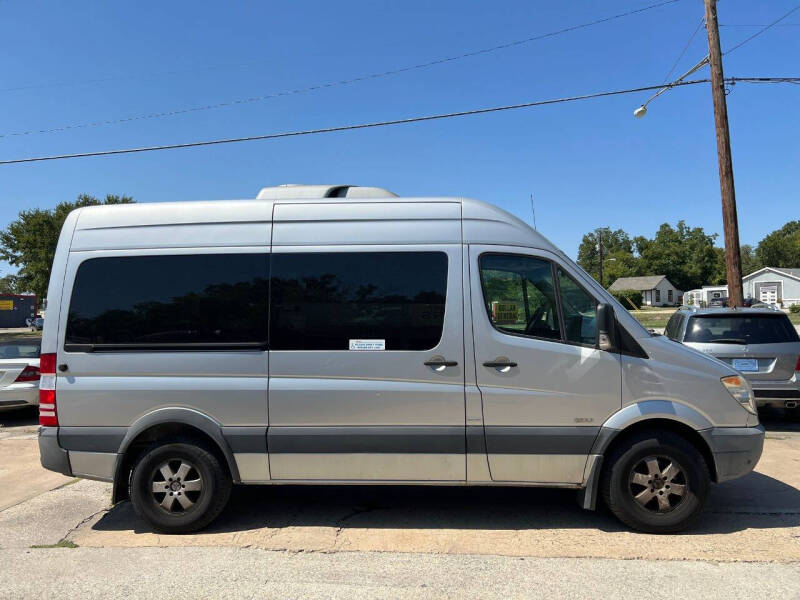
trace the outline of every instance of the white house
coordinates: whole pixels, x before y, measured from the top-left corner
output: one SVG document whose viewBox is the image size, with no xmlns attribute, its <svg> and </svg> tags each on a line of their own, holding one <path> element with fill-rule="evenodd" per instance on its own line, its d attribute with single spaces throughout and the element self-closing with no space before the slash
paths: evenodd
<svg viewBox="0 0 800 600">
<path fill-rule="evenodd" d="M 779 305 L 785 308 L 795 304 L 800 304 L 800 268 L 766 267 L 742 277 L 744 297 L 751 297 L 756 301 Z"/>
<path fill-rule="evenodd" d="M 630 290 L 642 292 L 642 301 L 644 305 L 651 306 L 672 306 L 680 303 L 680 299 L 682 292 L 675 287 L 664 275 L 655 275 L 653 276 L 631 277 L 625 277 L 619 278 L 609 287 L 609 291 L 621 291 Z"/>
<path fill-rule="evenodd" d="M 700 307 L 706 307 L 711 305 L 713 300 L 728 299 L 728 289 L 726 284 L 721 286 L 704 286 L 701 288 L 688 291 L 684 294 L 683 301 L 683 305 L 692 305 Z"/>
</svg>

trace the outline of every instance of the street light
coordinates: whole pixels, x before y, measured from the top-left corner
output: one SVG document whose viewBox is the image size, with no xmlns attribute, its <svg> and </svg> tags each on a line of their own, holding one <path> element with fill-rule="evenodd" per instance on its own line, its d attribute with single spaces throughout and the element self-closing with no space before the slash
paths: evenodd
<svg viewBox="0 0 800 600">
<path fill-rule="evenodd" d="M 709 57 L 707 56 L 688 71 L 677 79 L 664 87 L 660 89 L 643 104 L 632 112 L 636 118 L 643 118 L 647 113 L 647 105 L 656 98 L 673 87 L 684 79 L 704 66 L 709 63 Z"/>
</svg>

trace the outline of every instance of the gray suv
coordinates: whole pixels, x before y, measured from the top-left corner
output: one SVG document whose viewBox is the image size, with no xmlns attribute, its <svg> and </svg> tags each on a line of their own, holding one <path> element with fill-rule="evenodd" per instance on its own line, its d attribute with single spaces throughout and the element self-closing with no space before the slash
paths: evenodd
<svg viewBox="0 0 800 600">
<path fill-rule="evenodd" d="M 720 359 L 742 373 L 752 386 L 757 406 L 783 407 L 797 417 L 800 413 L 800 337 L 786 314 L 778 310 L 765 308 L 715 308 L 701 309 L 686 307 L 676 312 L 669 320 L 665 332 L 667 337 Z"/>
</svg>

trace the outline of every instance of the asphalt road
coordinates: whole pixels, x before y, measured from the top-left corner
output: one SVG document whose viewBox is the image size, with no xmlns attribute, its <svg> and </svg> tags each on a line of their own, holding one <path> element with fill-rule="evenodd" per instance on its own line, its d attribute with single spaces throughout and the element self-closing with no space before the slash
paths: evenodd
<svg viewBox="0 0 800 600">
<path fill-rule="evenodd" d="M 763 415 L 769 431 L 764 454 L 755 474 L 715 487 L 707 510 L 697 527 L 684 535 L 654 536 L 630 533 L 605 512 L 586 512 L 577 507 L 572 491 L 492 488 L 336 487 L 237 487 L 229 507 L 209 531 L 183 536 L 159 536 L 148 530 L 125 502 L 109 509 L 110 485 L 86 480 L 45 480 L 35 458 L 35 413 L 14 416 L 0 415 L 0 598 L 75 596 L 83 598 L 152 597 L 177 594 L 187 598 L 322 597 L 416 598 L 421 597 L 575 597 L 588 598 L 765 597 L 800 598 L 800 423 L 786 423 L 780 414 Z M 22 485 L 27 491 L 14 502 L 5 499 Z M 63 547 L 43 547 L 61 542 Z"/>
</svg>

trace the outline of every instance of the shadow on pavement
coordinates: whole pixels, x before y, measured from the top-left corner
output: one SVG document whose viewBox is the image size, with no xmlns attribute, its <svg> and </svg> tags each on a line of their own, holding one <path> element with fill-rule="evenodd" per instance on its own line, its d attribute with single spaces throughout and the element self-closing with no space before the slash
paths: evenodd
<svg viewBox="0 0 800 600">
<path fill-rule="evenodd" d="M 38 406 L 10 409 L 0 411 L 0 428 L 7 428 L 34 426 L 39 424 L 38 410 Z"/>
<path fill-rule="evenodd" d="M 782 409 L 764 407 L 759 410 L 759 419 L 768 432 L 800 432 L 800 419 L 796 416 L 788 414 Z"/>
<path fill-rule="evenodd" d="M 233 491 L 229 507 L 205 533 L 238 532 L 262 528 L 311 527 L 402 529 L 522 530 L 591 528 L 607 532 L 627 530 L 607 510 L 585 511 L 577 506 L 574 490 L 525 488 L 386 486 L 236 486 Z M 705 514 L 688 534 L 697 535 L 800 525 L 800 490 L 756 472 L 740 480 L 715 486 Z M 150 530 L 135 514 L 128 501 L 115 507 L 92 527 L 97 530 L 132 530 L 138 534 Z M 794 512 L 787 512 L 786 507 L 798 507 Z"/>
</svg>

